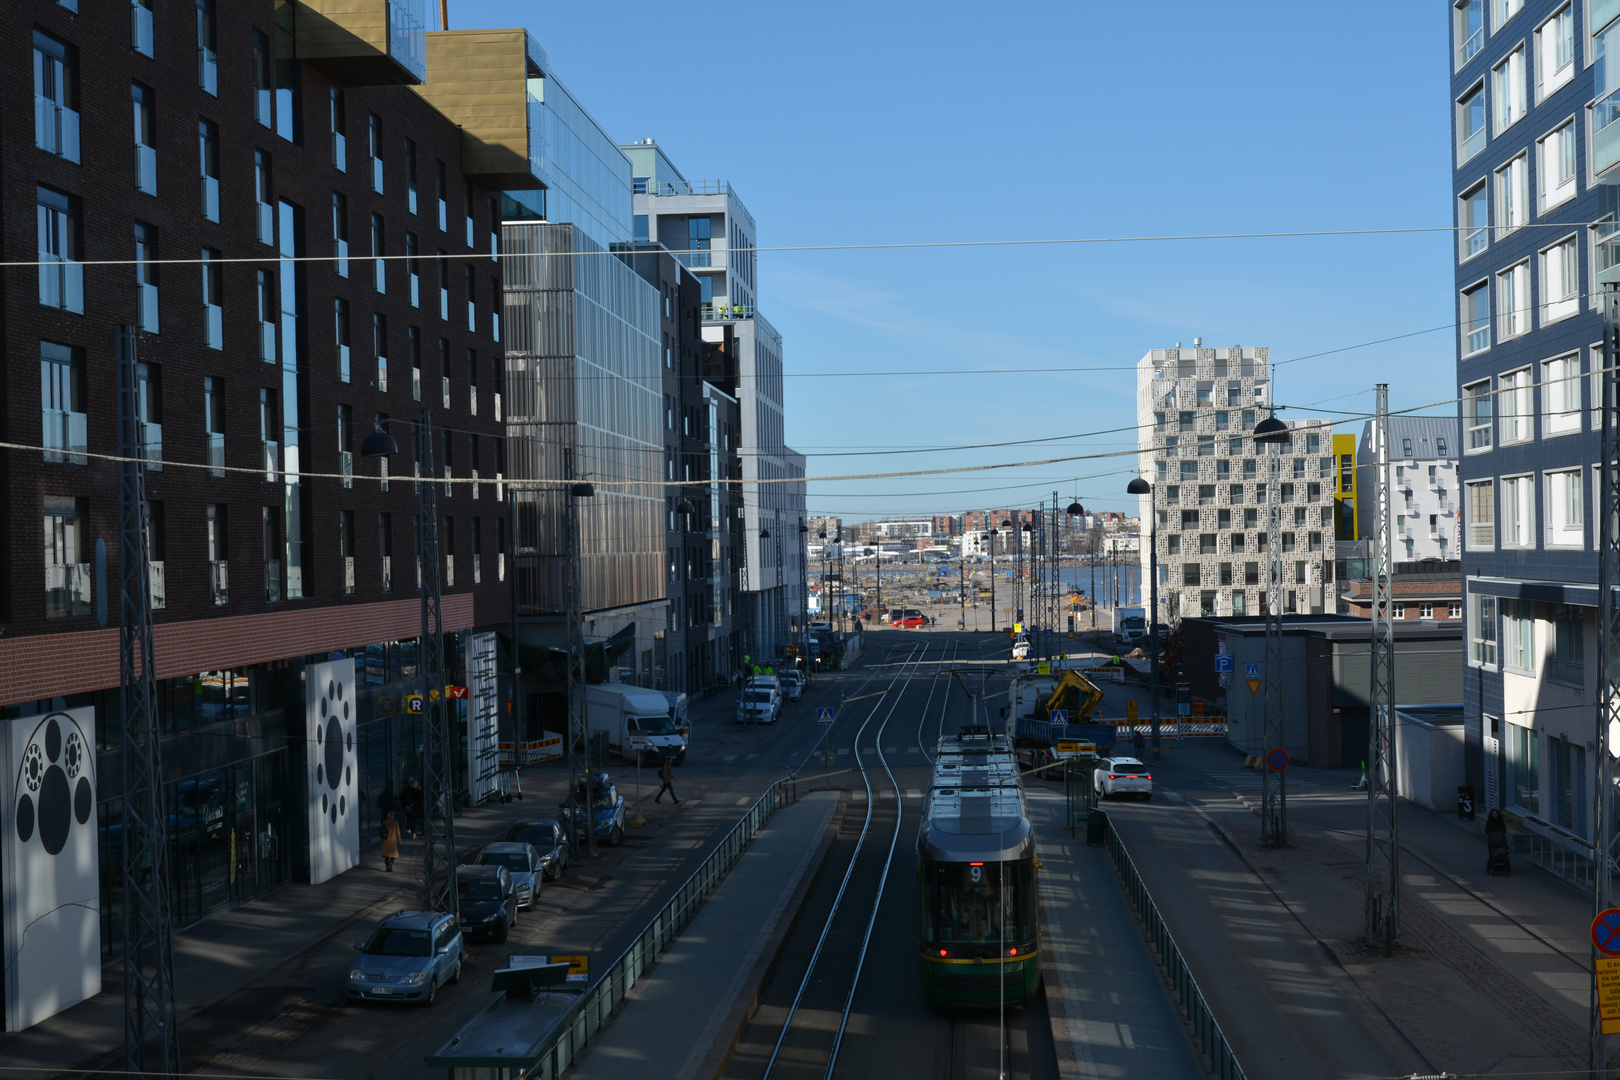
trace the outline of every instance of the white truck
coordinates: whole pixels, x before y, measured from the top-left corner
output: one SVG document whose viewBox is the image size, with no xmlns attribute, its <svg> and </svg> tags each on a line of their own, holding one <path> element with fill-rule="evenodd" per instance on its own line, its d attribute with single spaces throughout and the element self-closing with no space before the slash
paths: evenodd
<svg viewBox="0 0 1620 1080">
<path fill-rule="evenodd" d="M 1138 644 L 1145 644 L 1149 635 L 1144 607 L 1136 606 L 1123 606 L 1115 609 L 1114 618 L 1114 635 L 1117 641 L 1124 645 L 1131 646 Z"/>
<path fill-rule="evenodd" d="M 654 759 L 665 754 L 673 754 L 676 765 L 683 763 L 687 746 L 687 739 L 677 731 L 670 718 L 670 701 L 661 693 L 632 686 L 607 683 L 587 686 L 586 691 L 586 722 L 588 737 L 593 738 L 605 732 L 609 749 L 627 760 Z"/>
</svg>

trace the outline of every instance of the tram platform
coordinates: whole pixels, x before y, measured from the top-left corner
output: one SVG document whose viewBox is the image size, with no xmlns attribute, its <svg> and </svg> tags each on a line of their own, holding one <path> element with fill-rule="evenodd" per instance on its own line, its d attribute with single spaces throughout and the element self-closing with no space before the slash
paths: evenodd
<svg viewBox="0 0 1620 1080">
<path fill-rule="evenodd" d="M 644 1080 L 651 1075 L 680 1080 L 715 1076 L 754 1006 L 756 996 L 790 923 L 795 907 L 830 848 L 845 796 L 838 792 L 814 792 L 777 813 L 658 962 L 626 996 L 612 1021 L 597 1035 L 571 1074 L 578 1080 Z"/>
</svg>

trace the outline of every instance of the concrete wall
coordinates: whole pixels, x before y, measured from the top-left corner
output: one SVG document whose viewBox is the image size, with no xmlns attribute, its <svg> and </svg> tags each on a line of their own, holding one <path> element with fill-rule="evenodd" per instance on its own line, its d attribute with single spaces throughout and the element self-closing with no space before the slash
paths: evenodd
<svg viewBox="0 0 1620 1080">
<path fill-rule="evenodd" d="M 1397 709 L 1396 746 L 1399 793 L 1412 801 L 1437 811 L 1453 811 L 1456 804 L 1456 788 L 1464 783 L 1464 728 L 1462 724 L 1434 724 L 1404 715 Z"/>
</svg>

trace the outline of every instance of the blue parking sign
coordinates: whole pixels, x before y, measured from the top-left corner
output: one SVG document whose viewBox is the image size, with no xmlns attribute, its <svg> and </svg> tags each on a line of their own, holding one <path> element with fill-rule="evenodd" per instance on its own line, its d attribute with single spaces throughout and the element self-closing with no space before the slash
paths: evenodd
<svg viewBox="0 0 1620 1080">
<path fill-rule="evenodd" d="M 1214 669 L 1216 673 L 1225 674 L 1231 674 L 1234 670 L 1234 657 L 1230 654 L 1217 654 L 1214 658 Z"/>
</svg>

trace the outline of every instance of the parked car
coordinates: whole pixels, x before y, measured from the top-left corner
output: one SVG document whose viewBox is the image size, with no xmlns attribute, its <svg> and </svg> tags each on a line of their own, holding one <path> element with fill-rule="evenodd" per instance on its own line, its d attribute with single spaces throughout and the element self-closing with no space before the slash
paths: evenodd
<svg viewBox="0 0 1620 1080">
<path fill-rule="evenodd" d="M 776 691 L 762 687 L 748 686 L 741 692 L 737 712 L 737 721 L 744 723 L 775 723 L 779 718 L 781 710 L 781 700 Z"/>
<path fill-rule="evenodd" d="M 511 926 L 515 925 L 519 903 L 512 875 L 502 865 L 462 865 L 457 868 L 458 903 L 462 933 L 468 938 L 486 938 L 496 943 L 506 942 Z"/>
<path fill-rule="evenodd" d="M 576 803 L 573 828 L 583 843 L 586 833 L 586 808 L 587 802 L 593 817 L 595 834 L 599 843 L 616 845 L 623 839 L 624 831 L 625 802 L 606 772 L 597 772 L 589 777 L 590 798 L 586 796 L 587 779 L 581 778 L 576 791 Z"/>
<path fill-rule="evenodd" d="M 1146 765 L 1138 759 L 1128 757 L 1102 758 L 1094 773 L 1094 787 L 1101 797 L 1110 797 L 1127 794 L 1139 795 L 1145 800 L 1151 800 L 1153 787 L 1150 771 Z"/>
<path fill-rule="evenodd" d="M 898 625 L 903 628 L 922 628 L 928 626 L 931 620 L 925 615 L 917 614 L 915 615 L 908 615 L 899 620 Z"/>
<path fill-rule="evenodd" d="M 354 1000 L 413 1001 L 431 1007 L 439 986 L 459 981 L 464 954 L 464 943 L 460 926 L 450 914 L 435 912 L 399 912 L 382 920 L 367 941 L 353 943 L 359 954 L 348 974 L 347 995 Z"/>
<path fill-rule="evenodd" d="M 1013 660 L 1024 660 L 1028 659 L 1031 648 L 1031 644 L 1028 638 L 1023 635 L 1019 635 L 1012 645 L 1011 655 Z"/>
<path fill-rule="evenodd" d="M 796 702 L 801 699 L 805 685 L 805 677 L 801 672 L 794 670 L 782 673 L 779 677 L 779 681 L 788 702 Z"/>
<path fill-rule="evenodd" d="M 538 900 L 541 884 L 542 862 L 539 853 L 527 842 L 495 842 L 485 845 L 475 860 L 476 865 L 500 865 L 510 873 L 519 907 L 530 907 Z"/>
<path fill-rule="evenodd" d="M 539 853 L 543 880 L 558 880 L 569 864 L 569 846 L 566 825 L 559 821 L 527 820 L 517 822 L 509 828 L 505 840 L 527 843 Z"/>
</svg>

